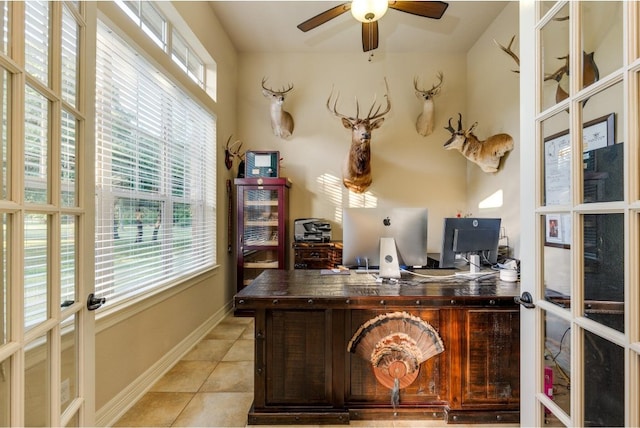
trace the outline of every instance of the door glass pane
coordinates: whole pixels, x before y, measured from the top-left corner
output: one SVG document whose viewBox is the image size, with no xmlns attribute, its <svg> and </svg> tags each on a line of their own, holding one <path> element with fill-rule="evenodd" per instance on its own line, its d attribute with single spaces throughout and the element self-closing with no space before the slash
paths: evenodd
<svg viewBox="0 0 640 428">
<path fill-rule="evenodd" d="M 540 4 L 540 18 L 544 17 L 549 11 L 557 2 L 555 1 L 541 1 Z"/>
<path fill-rule="evenodd" d="M 543 161 L 544 183 L 543 205 L 549 206 L 556 205 L 565 205 L 570 203 L 571 199 L 571 151 L 569 127 L 569 115 L 564 112 L 561 112 L 545 120 L 541 124 L 541 131 L 543 138 L 542 157 Z"/>
<path fill-rule="evenodd" d="M 68 318 L 62 323 L 61 330 L 61 385 L 60 387 L 61 413 L 63 413 L 69 405 L 78 395 L 78 371 L 77 362 L 79 358 L 78 352 L 77 321 L 77 313 Z"/>
<path fill-rule="evenodd" d="M 0 36 L 2 37 L 0 41 L 0 52 L 9 55 L 10 38 L 9 17 L 9 1 L 0 1 L 0 28 L 1 32 Z"/>
<path fill-rule="evenodd" d="M 584 176 L 583 199 L 585 203 L 597 202 L 620 201 L 624 199 L 623 189 L 624 169 L 623 136 L 622 127 L 625 122 L 623 101 L 625 96 L 621 82 L 589 98 L 583 108 L 583 172 Z"/>
<path fill-rule="evenodd" d="M 582 21 L 581 25 L 583 50 L 583 78 L 582 89 L 598 80 L 599 76 L 606 76 L 623 65 L 623 1 L 586 1 L 581 3 Z"/>
<path fill-rule="evenodd" d="M 49 83 L 48 75 L 49 65 L 49 33 L 50 29 L 49 24 L 49 2 L 45 1 L 29 1 L 25 3 L 25 67 L 26 71 L 46 85 Z"/>
<path fill-rule="evenodd" d="M 541 38 L 542 50 L 543 54 L 542 59 L 542 68 L 544 76 L 544 83 L 540 85 L 542 89 L 542 111 L 567 98 L 569 89 L 568 84 L 569 75 L 568 71 L 569 29 L 569 7 L 565 4 L 542 29 Z"/>
<path fill-rule="evenodd" d="M 9 337 L 10 320 L 8 304 L 10 300 L 9 275 L 9 264 L 8 266 L 10 245 L 9 232 L 9 215 L 4 213 L 0 216 L 2 221 L 2 228 L 0 232 L 2 235 L 1 243 L 2 247 L 0 249 L 1 253 L 0 262 L 2 266 L 0 273 L 0 345 L 8 343 Z"/>
<path fill-rule="evenodd" d="M 61 260 L 61 304 L 63 307 L 75 301 L 76 293 L 76 271 L 77 267 L 76 256 L 76 217 L 71 215 L 63 215 L 61 218 L 61 250 L 60 254 Z"/>
<path fill-rule="evenodd" d="M 25 201 L 29 203 L 48 203 L 48 157 L 49 135 L 48 131 L 49 103 L 47 99 L 27 85 L 25 92 L 25 142 L 24 151 L 25 173 Z"/>
<path fill-rule="evenodd" d="M 625 366 L 624 349 L 588 331 L 584 331 L 584 365 L 585 369 L 584 378 L 584 426 L 604 426 L 609 427 L 624 426 L 625 407 L 624 403 L 625 377 Z"/>
<path fill-rule="evenodd" d="M 61 202 L 64 207 L 74 207 L 77 203 L 76 191 L 77 175 L 76 163 L 77 155 L 77 142 L 76 137 L 77 133 L 76 129 L 77 123 L 74 116 L 63 109 L 61 120 Z"/>
<path fill-rule="evenodd" d="M 545 295 L 545 299 L 561 307 L 569 309 L 571 306 L 571 252 L 570 248 L 571 236 L 571 215 L 568 213 L 554 213 L 541 216 L 544 223 L 542 229 L 544 233 L 543 263 Z"/>
<path fill-rule="evenodd" d="M 11 371 L 11 358 L 0 362 L 0 426 L 5 427 L 10 427 L 9 423 L 11 414 L 10 409 L 10 389 L 11 383 L 10 379 Z"/>
<path fill-rule="evenodd" d="M 624 254 L 624 214 L 594 214 L 584 215 L 583 223 L 584 243 L 584 316 L 622 332 L 624 331 L 624 267 L 625 263 Z"/>
<path fill-rule="evenodd" d="M 570 323 L 546 311 L 545 316 L 545 332 L 544 352 L 543 393 L 549 397 L 568 415 L 570 415 L 571 355 L 571 331 Z M 548 409 L 545 410 L 545 425 L 556 426 L 563 426 L 556 417 L 552 415 Z"/>
<path fill-rule="evenodd" d="M 48 335 L 43 335 L 25 346 L 25 399 L 24 403 L 25 407 L 25 426 L 30 427 L 42 427 L 51 426 L 49 419 L 50 410 L 50 362 L 49 358 L 50 352 L 50 345 Z"/>
<path fill-rule="evenodd" d="M 79 41 L 78 36 L 79 30 L 76 22 L 72 15 L 68 10 L 65 4 L 63 8 L 62 29 L 62 62 L 61 66 L 62 82 L 62 98 L 73 106 L 76 106 L 77 88 L 78 52 Z"/>
<path fill-rule="evenodd" d="M 9 130 L 10 112 L 9 105 L 11 74 L 5 69 L 0 67 L 0 77 L 2 80 L 0 91 L 0 109 L 2 110 L 0 116 L 0 161 L 2 161 L 2 171 L 0 177 L 0 198 L 6 201 L 9 197 L 9 188 L 8 159 L 10 159 L 10 145 Z"/>
<path fill-rule="evenodd" d="M 24 222 L 24 308 L 25 329 L 28 330 L 48 318 L 48 295 L 47 291 L 48 277 L 48 241 L 49 237 L 48 228 L 48 217 L 43 214 L 26 214 Z"/>
<path fill-rule="evenodd" d="M 64 426 L 69 427 L 79 427 L 80 425 L 79 418 L 79 414 L 76 412 L 69 420 L 67 424 Z"/>
</svg>

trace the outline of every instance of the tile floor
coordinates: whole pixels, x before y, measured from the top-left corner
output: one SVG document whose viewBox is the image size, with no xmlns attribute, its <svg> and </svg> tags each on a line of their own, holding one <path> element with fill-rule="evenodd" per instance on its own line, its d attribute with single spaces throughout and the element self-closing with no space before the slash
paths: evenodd
<svg viewBox="0 0 640 428">
<path fill-rule="evenodd" d="M 229 315 L 215 327 L 135 404 L 114 426 L 119 427 L 247 427 L 247 414 L 253 400 L 253 391 L 254 327 L 253 318 Z M 361 427 L 441 427 L 447 425 L 439 421 L 351 421 L 350 426 Z M 474 425 L 474 428 L 482 427 L 484 425 Z M 461 424 L 454 428 L 464 428 Z M 322 428 L 328 428 L 325 424 Z"/>
</svg>

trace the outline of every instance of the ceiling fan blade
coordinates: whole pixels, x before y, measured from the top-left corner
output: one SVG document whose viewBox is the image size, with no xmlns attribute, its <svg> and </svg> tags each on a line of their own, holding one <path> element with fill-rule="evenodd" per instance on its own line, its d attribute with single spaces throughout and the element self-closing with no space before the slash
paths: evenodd
<svg viewBox="0 0 640 428">
<path fill-rule="evenodd" d="M 363 51 L 366 52 L 376 49 L 378 46 L 378 21 L 374 21 L 372 22 L 366 22 L 362 23 L 362 37 Z"/>
<path fill-rule="evenodd" d="M 448 3 L 440 1 L 389 1 L 389 8 L 416 15 L 436 19 L 440 19 L 448 7 Z"/>
<path fill-rule="evenodd" d="M 306 32 L 317 27 L 342 14 L 350 10 L 351 8 L 351 2 L 347 2 L 327 10 L 305 21 L 297 26 L 301 31 Z"/>
</svg>

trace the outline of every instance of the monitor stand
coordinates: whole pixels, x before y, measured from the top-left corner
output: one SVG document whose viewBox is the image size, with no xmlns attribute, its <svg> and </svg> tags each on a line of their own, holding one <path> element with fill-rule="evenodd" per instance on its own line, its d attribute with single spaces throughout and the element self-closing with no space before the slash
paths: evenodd
<svg viewBox="0 0 640 428">
<path fill-rule="evenodd" d="M 481 271 L 480 256 L 475 254 L 469 256 L 469 271 L 455 272 L 457 276 L 474 278 L 484 276 L 492 273 L 484 271 L 486 272 Z"/>
<path fill-rule="evenodd" d="M 400 269 L 398 260 L 396 244 L 394 238 L 384 237 L 380 239 L 379 275 L 380 278 L 389 279 L 394 279 L 401 278 Z"/>
</svg>

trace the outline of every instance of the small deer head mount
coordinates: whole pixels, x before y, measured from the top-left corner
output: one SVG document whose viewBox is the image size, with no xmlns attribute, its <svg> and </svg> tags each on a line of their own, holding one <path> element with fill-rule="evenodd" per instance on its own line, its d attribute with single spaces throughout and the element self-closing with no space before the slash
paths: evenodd
<svg viewBox="0 0 640 428">
<path fill-rule="evenodd" d="M 456 149 L 469 160 L 475 163 L 485 172 L 495 172 L 499 169 L 501 157 L 514 148 L 514 142 L 511 136 L 503 133 L 494 135 L 483 141 L 479 140 L 473 133 L 473 129 L 477 126 L 477 121 L 467 130 L 462 130 L 462 122 L 461 115 L 459 112 L 458 129 L 454 130 L 451 124 L 451 117 L 446 128 L 452 134 L 450 139 L 443 145 L 446 150 Z"/>
<path fill-rule="evenodd" d="M 416 121 L 416 129 L 419 134 L 423 136 L 427 136 L 433 132 L 434 122 L 434 103 L 433 98 L 438 95 L 441 89 L 443 81 L 443 73 L 439 72 L 437 76 L 439 83 L 432 85 L 432 89 L 426 90 L 418 88 L 418 78 L 414 77 L 414 87 L 416 96 L 423 101 L 423 108 Z"/>
<path fill-rule="evenodd" d="M 380 112 L 381 105 L 376 106 L 376 101 L 375 97 L 367 116 L 364 118 L 359 118 L 359 104 L 356 97 L 356 117 L 351 117 L 341 114 L 337 110 L 337 105 L 339 94 L 337 95 L 332 108 L 330 104 L 333 92 L 330 95 L 327 101 L 327 109 L 335 116 L 341 119 L 343 126 L 351 131 L 352 137 L 350 149 L 343 168 L 343 183 L 346 188 L 356 193 L 364 193 L 372 183 L 370 142 L 372 130 L 379 128 L 384 121 L 384 117 L 390 110 L 391 106 L 388 94 L 388 85 L 385 77 L 385 82 L 386 92 L 385 96 L 387 105 L 384 111 Z"/>
<path fill-rule="evenodd" d="M 561 82 L 564 76 L 569 76 L 569 55 L 556 58 L 565 62 L 557 70 L 549 74 L 545 74 L 544 81 L 554 80 L 557 84 L 555 98 L 557 104 L 570 96 L 568 92 L 561 86 Z M 586 87 L 599 80 L 599 71 L 596 63 L 594 59 L 594 52 L 589 53 L 583 52 L 583 86 Z M 506 47 L 494 40 L 494 42 L 499 48 L 512 57 L 519 67 L 519 56 L 512 51 L 512 46 L 516 36 L 514 35 Z M 516 73 L 520 73 L 518 69 L 512 71 Z M 558 18 L 554 20 L 564 20 L 564 18 Z M 586 104 L 586 99 L 582 105 Z"/>
<path fill-rule="evenodd" d="M 291 114 L 283 109 L 283 102 L 284 104 L 286 94 L 293 89 L 293 85 L 291 84 L 286 88 L 276 91 L 265 86 L 267 79 L 265 76 L 262 81 L 262 90 L 263 94 L 270 102 L 270 110 L 271 124 L 274 135 L 284 139 L 289 138 L 292 134 L 294 127 L 294 122 Z"/>
<path fill-rule="evenodd" d="M 232 136 L 231 134 L 225 145 L 224 153 L 225 155 L 225 165 L 227 170 L 231 170 L 235 158 L 242 160 L 245 154 L 240 152 L 243 143 L 239 139 L 231 143 Z"/>
</svg>

